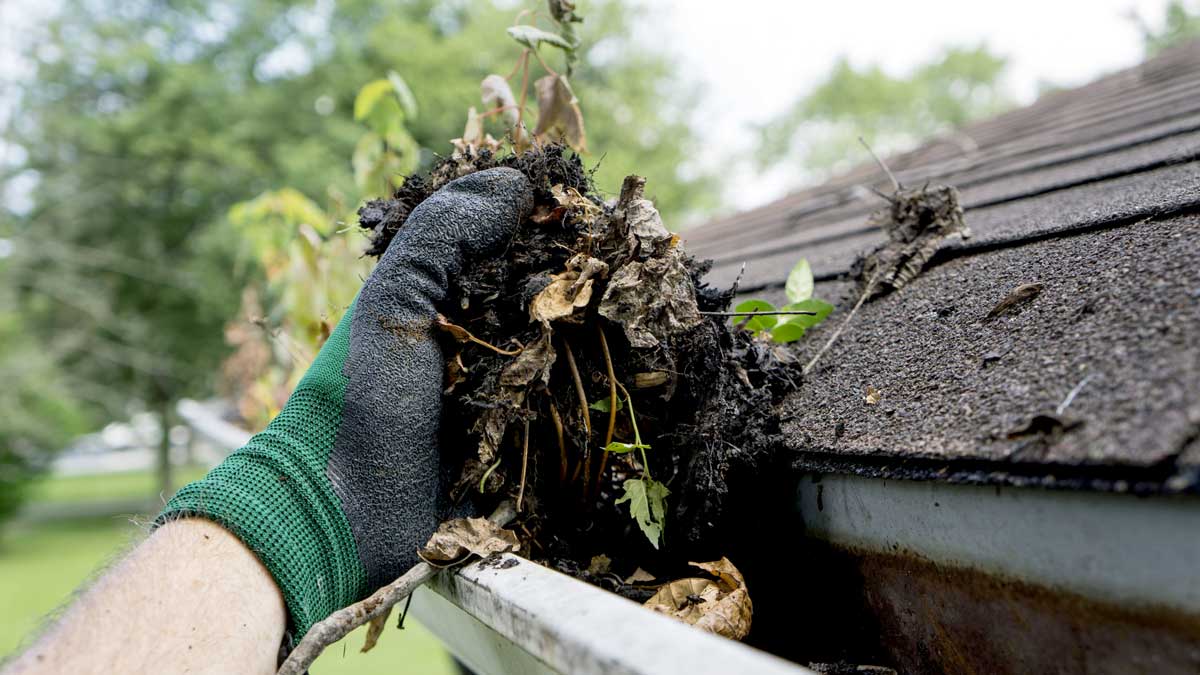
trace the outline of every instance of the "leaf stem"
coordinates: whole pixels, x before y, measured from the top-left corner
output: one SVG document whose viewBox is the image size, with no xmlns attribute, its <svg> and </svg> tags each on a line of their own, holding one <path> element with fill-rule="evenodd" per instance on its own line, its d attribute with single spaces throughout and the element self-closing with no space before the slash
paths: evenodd
<svg viewBox="0 0 1200 675">
<path fill-rule="evenodd" d="M 531 50 L 527 48 L 523 52 L 521 57 L 522 69 L 523 73 L 522 78 L 520 100 L 518 104 L 518 115 L 514 130 L 515 145 L 519 151 L 522 136 L 523 124 L 522 120 L 527 98 L 527 91 L 529 76 L 529 55 Z"/>
<path fill-rule="evenodd" d="M 631 395 L 624 386 L 619 383 L 617 383 L 625 397 L 625 401 L 628 408 L 631 423 L 634 433 L 634 444 L 638 448 L 642 458 L 643 464 L 643 475 L 645 479 L 651 479 L 647 456 L 645 452 L 646 447 L 642 442 L 636 420 L 636 417 Z"/>
<path fill-rule="evenodd" d="M 516 505 L 517 512 L 522 511 L 523 498 L 527 481 L 527 473 L 529 454 L 530 421 L 527 415 L 524 423 L 523 444 L 523 448 L 520 485 Z"/>
<path fill-rule="evenodd" d="M 607 447 L 612 440 L 615 428 L 616 414 L 618 405 L 617 398 L 617 383 L 613 364 L 603 328 L 597 324 L 600 345 L 603 354 L 610 386 L 610 402 L 609 421 L 604 444 L 604 449 L 596 479 L 596 486 L 598 487 L 607 464 L 609 454 Z"/>
</svg>

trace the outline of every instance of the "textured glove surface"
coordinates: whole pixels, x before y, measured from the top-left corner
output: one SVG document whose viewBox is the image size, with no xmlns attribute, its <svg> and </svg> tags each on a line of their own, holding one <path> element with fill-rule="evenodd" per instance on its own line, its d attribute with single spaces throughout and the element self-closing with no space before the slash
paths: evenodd
<svg viewBox="0 0 1200 675">
<path fill-rule="evenodd" d="M 528 179 L 512 169 L 496 168 L 455 179 L 414 209 L 278 417 L 203 479 L 184 487 L 167 505 L 158 522 L 182 515 L 197 515 L 221 522 L 255 551 L 282 590 L 296 637 L 302 636 L 312 624 L 396 577 L 416 562 L 415 551 L 433 531 L 441 508 L 440 466 L 437 440 L 445 365 L 432 326 L 452 278 L 471 260 L 501 250 L 533 207 Z"/>
</svg>

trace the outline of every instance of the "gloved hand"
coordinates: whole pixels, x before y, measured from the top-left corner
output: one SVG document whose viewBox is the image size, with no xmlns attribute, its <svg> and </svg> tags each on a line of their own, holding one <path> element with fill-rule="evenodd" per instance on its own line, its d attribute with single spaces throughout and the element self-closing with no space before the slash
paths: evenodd
<svg viewBox="0 0 1200 675">
<path fill-rule="evenodd" d="M 437 438 L 445 365 L 431 325 L 447 292 L 449 281 L 469 261 L 501 250 L 533 207 L 530 182 L 515 169 L 495 168 L 455 179 L 414 209 L 277 418 L 201 480 L 186 486 L 171 499 L 156 522 L 187 516 L 205 517 L 224 525 L 254 551 L 280 587 L 289 613 L 292 638 L 298 641 L 316 622 L 399 576 L 417 561 L 415 552 L 432 534 L 443 506 Z"/>
</svg>

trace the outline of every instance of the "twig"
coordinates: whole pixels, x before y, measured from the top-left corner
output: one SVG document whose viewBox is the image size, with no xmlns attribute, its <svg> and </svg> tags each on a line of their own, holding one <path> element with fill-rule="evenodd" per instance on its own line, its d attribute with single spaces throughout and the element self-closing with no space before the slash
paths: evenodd
<svg viewBox="0 0 1200 675">
<path fill-rule="evenodd" d="M 304 637 L 279 668 L 277 675 L 303 675 L 326 647 L 335 643 L 360 626 L 390 611 L 391 607 L 408 597 L 412 591 L 433 577 L 439 570 L 425 562 L 419 562 L 398 579 L 381 588 L 364 600 L 341 609 L 311 627 Z"/>
<path fill-rule="evenodd" d="M 547 394 L 549 408 L 552 421 L 555 429 L 557 442 L 560 450 L 560 484 L 565 482 L 567 477 L 569 466 L 569 461 L 565 445 L 564 434 L 561 417 L 554 402 L 552 394 L 548 389 Z"/>
<path fill-rule="evenodd" d="M 1071 404 L 1080 392 L 1092 377 L 1094 373 L 1086 376 L 1073 388 L 1069 392 L 1062 402 L 1057 407 L 1055 411 L 1055 415 L 1062 415 Z"/>
<path fill-rule="evenodd" d="M 311 627 L 304 637 L 279 668 L 276 675 L 303 675 L 324 649 L 340 640 L 357 628 L 376 618 L 390 613 L 392 607 L 410 596 L 415 589 L 433 577 L 440 570 L 424 562 L 419 562 L 397 579 L 373 593 L 367 598 L 337 611 Z M 511 502 L 506 501 L 488 518 L 501 526 L 505 525 L 515 517 L 515 511 Z"/>
<path fill-rule="evenodd" d="M 728 311 L 699 311 L 699 315 L 716 316 L 749 316 L 772 315 L 816 315 L 815 311 L 783 310 L 776 311 L 748 311 L 744 312 Z"/>
<path fill-rule="evenodd" d="M 526 486 L 529 451 L 530 422 L 527 415 L 524 424 L 524 433 L 520 483 L 516 506 L 517 511 L 520 512 L 523 504 L 523 498 Z"/>
<path fill-rule="evenodd" d="M 859 136 L 858 140 L 871 155 L 890 179 L 896 192 L 901 191 L 901 185 L 890 169 L 868 144 L 863 137 Z"/>
<path fill-rule="evenodd" d="M 618 406 L 617 391 L 617 385 L 614 368 L 604 332 L 602 327 L 597 323 L 597 331 L 599 335 L 599 340 L 604 358 L 610 386 L 610 416 L 604 444 L 604 448 L 596 478 L 596 489 L 598 489 L 607 464 L 609 453 L 607 447 L 611 443 L 615 428 L 616 414 Z"/>
<path fill-rule="evenodd" d="M 802 375 L 806 375 L 810 372 L 817 362 L 834 343 L 839 337 L 865 301 L 873 291 L 875 282 L 878 276 L 878 272 L 876 272 L 863 290 L 855 305 L 830 338 L 804 367 L 802 370 Z"/>
</svg>

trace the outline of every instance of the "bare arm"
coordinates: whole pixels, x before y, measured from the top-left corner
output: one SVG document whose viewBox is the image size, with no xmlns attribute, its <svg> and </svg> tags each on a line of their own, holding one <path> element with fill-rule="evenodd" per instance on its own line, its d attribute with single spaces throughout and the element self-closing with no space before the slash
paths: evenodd
<svg viewBox="0 0 1200 675">
<path fill-rule="evenodd" d="M 49 673 L 274 673 L 286 618 L 282 597 L 270 575 L 255 557 L 236 537 L 214 523 L 198 519 L 183 519 L 163 525 L 74 602 L 64 616 L 6 670 L 6 675 Z"/>
</svg>

